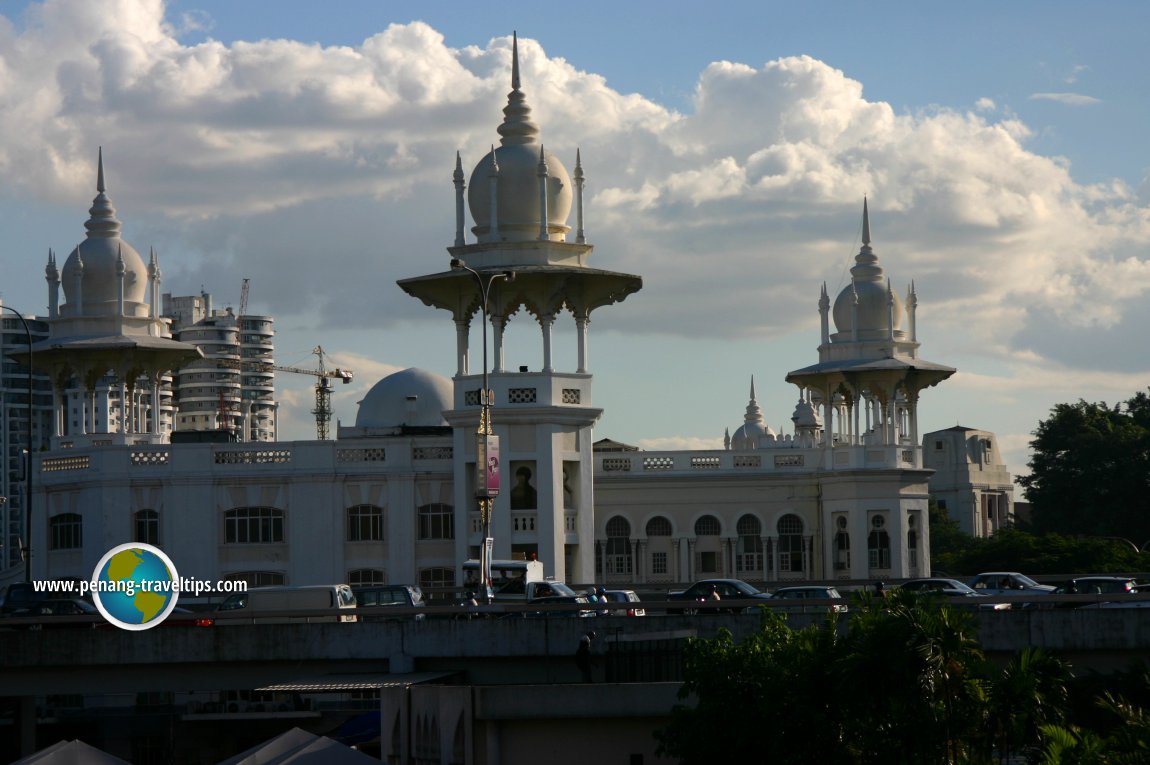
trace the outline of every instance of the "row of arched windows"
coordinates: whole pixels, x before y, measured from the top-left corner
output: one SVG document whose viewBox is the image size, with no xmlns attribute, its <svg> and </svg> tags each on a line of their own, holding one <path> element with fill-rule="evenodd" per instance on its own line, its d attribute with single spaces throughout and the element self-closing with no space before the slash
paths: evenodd
<svg viewBox="0 0 1150 765">
<path fill-rule="evenodd" d="M 284 542 L 284 511 L 273 507 L 239 507 L 224 512 L 224 542 L 232 544 Z M 385 513 L 382 507 L 369 504 L 359 504 L 346 508 L 346 538 L 349 542 L 386 541 Z M 442 503 L 428 503 L 417 508 L 418 528 L 418 540 L 451 540 L 455 538 L 453 506 Z M 60 513 L 49 520 L 49 543 L 52 550 L 81 549 L 83 540 L 83 518 L 78 513 Z M 153 545 L 160 545 L 160 514 L 154 509 L 142 509 L 133 514 L 133 541 Z"/>
</svg>

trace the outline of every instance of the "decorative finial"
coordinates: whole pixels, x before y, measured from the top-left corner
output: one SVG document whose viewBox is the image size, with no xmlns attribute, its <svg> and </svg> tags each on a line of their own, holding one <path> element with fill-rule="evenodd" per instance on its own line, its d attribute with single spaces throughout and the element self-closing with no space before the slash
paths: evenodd
<svg viewBox="0 0 1150 765">
<path fill-rule="evenodd" d="M 868 208 L 866 196 L 864 195 L 863 225 L 862 238 L 862 242 L 864 246 L 870 244 L 871 239 Z"/>
<path fill-rule="evenodd" d="M 517 42 L 517 31 L 513 31 L 513 49 L 512 72 L 512 80 L 511 84 L 512 90 L 520 90 L 520 83 L 519 64 Z"/>
<path fill-rule="evenodd" d="M 119 238 L 121 223 L 115 216 L 116 211 L 106 193 L 101 147 L 98 154 L 98 171 L 97 188 L 98 192 L 89 211 L 90 217 L 84 224 L 89 238 Z"/>
<path fill-rule="evenodd" d="M 512 90 L 508 95 L 508 105 L 503 109 L 504 121 L 498 128 L 502 145 L 533 143 L 540 129 L 530 118 L 531 111 L 520 88 L 520 82 L 517 40 L 517 34 L 513 32 Z"/>
<path fill-rule="evenodd" d="M 750 399 L 753 401 L 757 399 L 756 395 L 754 379 L 753 375 L 751 376 L 750 393 Z"/>
</svg>

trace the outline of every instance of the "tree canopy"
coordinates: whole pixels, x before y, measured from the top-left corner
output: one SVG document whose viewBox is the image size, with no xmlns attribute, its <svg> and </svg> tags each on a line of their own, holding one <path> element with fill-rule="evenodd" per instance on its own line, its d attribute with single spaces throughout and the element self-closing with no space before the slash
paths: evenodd
<svg viewBox="0 0 1150 765">
<path fill-rule="evenodd" d="M 1068 663 L 1040 649 L 1026 648 L 1003 667 L 994 666 L 982 653 L 969 611 L 954 610 L 929 596 L 896 590 L 880 601 L 867 594 L 856 597 L 846 626 L 832 616 L 825 624 L 797 630 L 788 627 L 785 616 L 765 608 L 760 629 L 737 643 L 725 629 L 714 639 L 692 639 L 685 652 L 684 683 L 668 724 L 656 732 L 660 755 L 678 759 L 684 765 L 720 762 L 819 765 L 996 765 L 1024 760 L 1048 765 L 1142 762 L 1150 744 L 1150 719 L 1142 703 L 1150 689 L 1150 678 L 1140 671 L 1128 694 L 1103 693 L 1095 678 L 1085 689 L 1096 708 L 1087 718 L 1074 713 L 1080 702 Z"/>
<path fill-rule="evenodd" d="M 1140 546 L 1150 539 L 1150 397 L 1140 391 L 1130 399 L 1110 408 L 1105 402 L 1091 403 L 1080 400 L 1074 404 L 1058 404 L 1052 410 L 1049 418 L 1040 422 L 1030 444 L 1033 453 L 1029 474 L 1017 479 L 1032 507 L 1032 528 L 1038 533 L 1123 537 Z"/>
</svg>

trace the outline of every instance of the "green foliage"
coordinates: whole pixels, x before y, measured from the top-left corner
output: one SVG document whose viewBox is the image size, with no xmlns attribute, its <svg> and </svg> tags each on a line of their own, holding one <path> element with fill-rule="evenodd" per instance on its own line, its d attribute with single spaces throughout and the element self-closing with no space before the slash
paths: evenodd
<svg viewBox="0 0 1150 765">
<path fill-rule="evenodd" d="M 1125 541 L 1102 538 L 1078 538 L 1054 533 L 1038 535 L 1015 529 L 1003 529 L 986 539 L 968 538 L 969 542 L 960 550 L 934 555 L 934 527 L 932 524 L 932 564 L 935 569 L 949 572 L 955 575 L 973 575 L 983 571 L 1005 570 L 1020 571 L 1033 575 L 1055 574 L 1118 573 L 1150 572 L 1150 553 L 1138 553 Z"/>
<path fill-rule="evenodd" d="M 1022 757 L 1033 763 L 1121 765 L 1150 762 L 1150 714 L 1123 695 L 1103 694 L 1095 705 L 1103 717 L 1097 726 L 1069 723 L 1071 675 L 1067 663 L 1038 649 L 1025 649 L 1000 671 L 986 661 L 974 633 L 971 614 L 940 605 L 936 599 L 895 590 L 883 601 L 865 593 L 854 598 L 846 631 L 832 615 L 824 625 L 794 630 L 779 613 L 765 608 L 761 629 L 737 644 L 726 630 L 712 640 L 691 640 L 685 656 L 685 681 L 668 725 L 656 732 L 659 754 L 689 765 L 717 762 L 842 765 L 993 765 Z M 1140 698 L 1150 693 L 1150 676 L 1140 673 L 1133 689 Z"/>
<path fill-rule="evenodd" d="M 1049 418 L 1040 422 L 1031 445 L 1033 453 L 1029 475 L 1017 478 L 1032 506 L 1034 530 L 1040 533 L 1052 532 L 1074 535 L 1126 537 L 1139 546 L 1150 537 L 1150 397 L 1140 392 L 1129 400 L 1112 408 L 1104 403 L 1059 404 L 1054 407 Z"/>
</svg>

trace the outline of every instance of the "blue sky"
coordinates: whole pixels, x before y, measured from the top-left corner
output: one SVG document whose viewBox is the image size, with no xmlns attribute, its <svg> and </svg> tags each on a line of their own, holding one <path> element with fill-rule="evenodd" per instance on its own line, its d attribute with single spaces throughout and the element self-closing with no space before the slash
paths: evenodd
<svg viewBox="0 0 1150 765">
<path fill-rule="evenodd" d="M 1015 472 L 1024 470 L 1030 432 L 1058 401 L 1125 399 L 1148 384 L 1145 340 L 1150 286 L 1150 159 L 1142 128 L 1150 119 L 1144 42 L 1150 6 L 1142 2 L 601 3 L 514 5 L 465 3 L 108 0 L 102 3 L 6 1 L 0 10 L 0 218 L 9 246 L 0 260 L 0 289 L 7 304 L 36 314 L 47 303 L 42 271 L 48 247 L 65 254 L 79 241 L 94 188 L 95 147 L 104 145 L 110 189 L 128 242 L 160 252 L 165 291 L 189 295 L 204 287 L 220 305 L 237 304 L 242 278 L 251 278 L 251 309 L 277 316 L 279 362 L 306 366 L 316 343 L 358 374 L 356 384 L 336 392 L 335 415 L 350 424 L 358 398 L 383 374 L 412 365 L 451 375 L 454 337 L 450 319 L 403 295 L 394 281 L 443 269 L 454 226 L 450 173 L 457 148 L 469 170 L 493 140 L 506 93 L 507 37 L 518 29 L 524 63 L 523 87 L 549 149 L 572 160 L 579 147 L 588 177 L 588 234 L 597 267 L 641 274 L 645 290 L 592 316 L 590 361 L 603 418 L 595 434 L 652 448 L 713 447 L 741 423 L 752 374 L 767 422 L 785 430 L 798 392 L 782 378 L 817 359 L 819 285 L 838 293 L 857 249 L 862 195 L 869 194 L 875 248 L 896 290 L 916 282 L 922 357 L 960 369 L 953 379 L 923 394 L 923 430 L 961 424 L 995 430 Z M 280 375 L 285 438 L 311 435 L 309 379 Z M 524 354 L 507 361 L 537 366 L 534 329 L 513 324 L 507 340 Z M 560 365 L 574 355 L 570 330 L 560 323 L 556 333 Z"/>
</svg>

